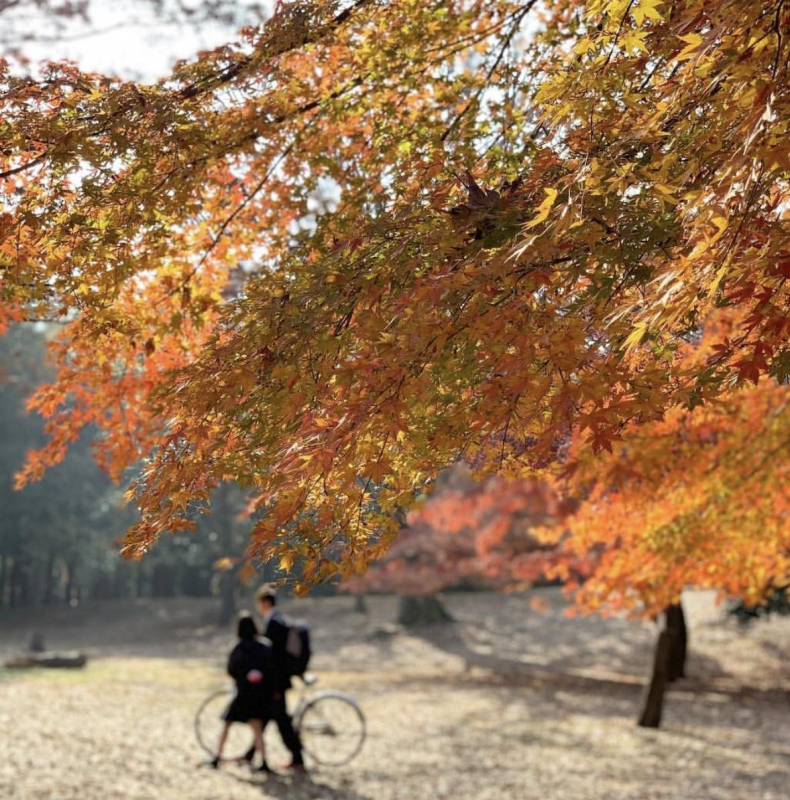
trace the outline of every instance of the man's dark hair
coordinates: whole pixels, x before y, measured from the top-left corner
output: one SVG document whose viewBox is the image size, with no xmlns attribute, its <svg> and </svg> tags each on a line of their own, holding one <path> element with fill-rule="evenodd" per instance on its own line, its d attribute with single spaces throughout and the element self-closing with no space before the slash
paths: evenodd
<svg viewBox="0 0 790 800">
<path fill-rule="evenodd" d="M 248 613 L 244 612 L 239 617 L 237 627 L 237 634 L 239 639 L 246 641 L 254 640 L 259 634 L 257 626 L 253 618 Z"/>
<path fill-rule="evenodd" d="M 276 606 L 276 591 L 272 586 L 265 584 L 258 589 L 255 596 L 257 602 L 268 601 L 272 606 Z"/>
</svg>

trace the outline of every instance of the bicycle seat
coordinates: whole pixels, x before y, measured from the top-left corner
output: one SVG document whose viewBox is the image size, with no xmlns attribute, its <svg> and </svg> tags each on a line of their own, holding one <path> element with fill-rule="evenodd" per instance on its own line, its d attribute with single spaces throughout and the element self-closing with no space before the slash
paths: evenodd
<svg viewBox="0 0 790 800">
<path fill-rule="evenodd" d="M 306 686 L 312 686 L 318 682 L 318 677 L 314 675 L 310 674 L 305 674 L 300 678 Z"/>
</svg>

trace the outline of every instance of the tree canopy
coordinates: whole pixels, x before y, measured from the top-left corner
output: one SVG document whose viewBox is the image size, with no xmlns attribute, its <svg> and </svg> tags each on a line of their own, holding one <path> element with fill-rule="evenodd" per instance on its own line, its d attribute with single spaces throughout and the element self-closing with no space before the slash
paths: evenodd
<svg viewBox="0 0 790 800">
<path fill-rule="evenodd" d="M 344 589 L 354 593 L 387 591 L 406 596 L 426 596 L 449 587 L 462 587 L 508 589 L 527 586 L 539 579 L 557 562 L 570 569 L 567 552 L 559 552 L 554 541 L 542 543 L 532 532 L 565 518 L 567 511 L 557 500 L 556 495 L 544 480 L 506 480 L 498 475 L 477 482 L 467 464 L 457 464 L 437 477 L 435 488 L 427 499 L 409 513 L 405 524 L 383 558 L 371 565 L 363 577 L 355 577 L 344 583 Z"/>
<path fill-rule="evenodd" d="M 577 601 L 588 610 L 606 608 L 655 614 L 679 600 L 685 586 L 710 587 L 755 607 L 770 598 L 776 588 L 786 589 L 790 570 L 790 483 L 790 421 L 788 414 L 790 387 L 763 380 L 757 385 L 732 391 L 712 402 L 689 411 L 675 407 L 661 420 L 627 430 L 608 455 L 592 460 L 586 453 L 572 460 L 575 469 L 563 488 L 583 500 L 577 512 L 564 520 L 559 554 L 555 554 L 560 576 L 567 576 L 566 560 L 596 552 L 594 567 L 579 589 Z M 704 361 L 722 329 L 730 329 L 733 321 L 723 312 L 697 345 L 685 349 L 689 361 Z M 547 536 L 557 543 L 557 530 Z"/>
<path fill-rule="evenodd" d="M 0 320 L 47 317 L 66 322 L 54 348 L 60 366 L 56 380 L 35 393 L 29 405 L 49 418 L 50 443 L 31 455 L 18 483 L 38 478 L 88 423 L 101 429 L 100 460 L 116 476 L 145 459 L 133 491 L 142 519 L 127 535 L 127 553 L 141 555 L 162 532 L 186 529 L 216 483 L 230 477 L 252 492 L 254 551 L 309 563 L 313 580 L 353 572 L 386 547 L 398 525 L 392 510 L 410 504 L 428 476 L 462 456 L 511 478 L 531 475 L 552 463 L 574 435 L 576 459 L 614 449 L 625 429 L 718 400 L 750 382 L 769 394 L 790 372 L 788 152 L 790 8 L 781 0 L 588 0 L 405 0 L 305 1 L 282 2 L 264 27 L 246 29 L 240 41 L 178 65 L 170 77 L 150 86 L 82 73 L 72 65 L 52 64 L 40 81 L 0 74 L 0 182 L 6 201 L 0 220 Z M 682 350 L 708 329 L 705 359 L 686 359 Z M 727 328 L 708 323 L 723 307 L 732 313 Z"/>
</svg>

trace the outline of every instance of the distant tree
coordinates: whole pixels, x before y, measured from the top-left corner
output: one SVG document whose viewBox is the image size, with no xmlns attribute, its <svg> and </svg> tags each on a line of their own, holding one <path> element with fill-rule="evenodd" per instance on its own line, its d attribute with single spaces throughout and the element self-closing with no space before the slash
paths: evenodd
<svg viewBox="0 0 790 800">
<path fill-rule="evenodd" d="M 766 597 L 762 602 L 749 604 L 741 600 L 731 601 L 729 611 L 740 623 L 747 625 L 757 620 L 774 615 L 780 615 L 785 616 L 790 615 L 790 586 L 779 586 L 766 593 Z"/>
<path fill-rule="evenodd" d="M 36 330 L 27 325 L 15 327 L 0 343 L 0 508 L 4 509 L 0 525 L 0 605 L 44 604 L 137 596 L 219 596 L 221 606 L 220 621 L 225 623 L 234 612 L 240 574 L 244 568 L 249 524 L 241 518 L 247 503 L 243 492 L 231 484 L 223 484 L 214 492 L 215 513 L 196 521 L 197 533 L 170 537 L 142 564 L 129 564 L 119 557 L 118 542 L 125 528 L 134 521 L 134 510 L 124 502 L 123 494 L 96 465 L 88 431 L 73 444 L 64 461 L 25 492 L 14 491 L 14 475 L 28 450 L 45 442 L 42 419 L 25 411 L 24 396 L 50 374 L 44 360 L 46 339 L 52 330 Z"/>
<path fill-rule="evenodd" d="M 344 590 L 356 593 L 374 591 L 395 593 L 401 596 L 400 621 L 406 624 L 444 621 L 450 618 L 435 594 L 441 590 L 451 587 L 503 589 L 528 586 L 542 579 L 553 558 L 554 545 L 544 545 L 531 533 L 535 527 L 544 527 L 565 511 L 557 505 L 553 492 L 545 483 L 523 480 L 510 481 L 494 476 L 477 481 L 468 465 L 458 464 L 439 475 L 429 499 L 408 514 L 406 523 L 385 555 L 370 566 L 364 576 L 353 578 L 344 585 Z"/>
<path fill-rule="evenodd" d="M 0 526 L 0 605 L 21 605 L 33 603 L 73 602 L 90 593 L 90 580 L 105 567 L 108 560 L 117 560 L 117 541 L 125 527 L 133 522 L 133 515 L 123 508 L 122 494 L 96 466 L 87 435 L 76 441 L 62 464 L 24 494 L 14 491 L 14 475 L 27 450 L 46 441 L 41 421 L 25 413 L 24 396 L 31 386 L 46 378 L 44 335 L 18 327 L 0 341 L 0 506 L 3 510 Z"/>
</svg>

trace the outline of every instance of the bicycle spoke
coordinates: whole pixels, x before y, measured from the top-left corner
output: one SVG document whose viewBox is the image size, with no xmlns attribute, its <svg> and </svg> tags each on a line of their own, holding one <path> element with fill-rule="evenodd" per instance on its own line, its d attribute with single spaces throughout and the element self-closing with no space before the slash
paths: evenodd
<svg viewBox="0 0 790 800">
<path fill-rule="evenodd" d="M 358 707 L 346 696 L 339 694 L 327 694 L 316 698 L 308 703 L 300 717 L 300 731 L 306 752 L 318 763 L 328 766 L 337 766 L 347 763 L 359 752 L 365 737 L 365 728 L 364 719 Z"/>
<path fill-rule="evenodd" d="M 218 691 L 208 697 L 200 707 L 196 716 L 194 726 L 197 739 L 201 747 L 211 756 L 215 754 L 221 730 L 224 724 L 222 715 L 233 696 L 231 692 L 223 691 Z M 249 749 L 253 742 L 252 732 L 246 724 L 239 723 L 231 726 L 223 753 L 223 761 L 239 761 Z"/>
</svg>

